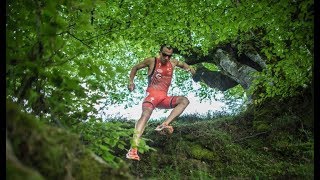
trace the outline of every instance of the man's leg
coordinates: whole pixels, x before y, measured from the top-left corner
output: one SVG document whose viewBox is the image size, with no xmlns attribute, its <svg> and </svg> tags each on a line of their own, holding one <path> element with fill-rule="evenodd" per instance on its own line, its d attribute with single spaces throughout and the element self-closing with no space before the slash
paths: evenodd
<svg viewBox="0 0 320 180">
<path fill-rule="evenodd" d="M 182 96 L 178 96 L 176 100 L 176 105 L 170 114 L 167 118 L 167 119 L 162 123 L 167 125 L 171 123 L 174 119 L 175 118 L 181 114 L 189 104 L 190 103 L 188 99 L 187 98 Z"/>
<path fill-rule="evenodd" d="M 152 113 L 153 109 L 153 108 L 143 106 L 142 114 L 141 115 L 140 119 L 136 122 L 134 135 L 133 136 L 133 142 L 132 146 L 133 148 L 137 148 L 138 147 L 140 138 L 144 131 L 146 124 L 150 117 Z"/>
<path fill-rule="evenodd" d="M 138 147 L 140 138 L 144 131 L 146 124 L 149 119 L 151 115 L 153 110 L 162 99 L 166 97 L 166 94 L 164 93 L 160 93 L 156 91 L 152 92 L 153 91 L 149 92 L 148 93 L 147 97 L 143 100 L 142 107 L 142 113 L 140 118 L 136 123 L 135 127 L 135 131 L 133 137 L 132 147 L 136 148 Z"/>
<path fill-rule="evenodd" d="M 144 106 L 143 107 L 142 113 L 140 118 L 136 123 L 135 127 L 135 131 L 133 135 L 133 141 L 130 149 L 126 155 L 126 158 L 136 160 L 140 160 L 140 158 L 138 155 L 138 147 L 140 138 L 144 131 L 146 124 L 152 114 L 153 108 L 148 107 Z M 151 106 L 153 106 L 152 104 Z"/>
</svg>

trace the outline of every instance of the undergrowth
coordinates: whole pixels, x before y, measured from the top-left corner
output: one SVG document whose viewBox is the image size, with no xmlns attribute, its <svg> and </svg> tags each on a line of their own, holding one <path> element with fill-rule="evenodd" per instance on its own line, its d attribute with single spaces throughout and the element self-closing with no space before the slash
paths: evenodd
<svg viewBox="0 0 320 180">
<path fill-rule="evenodd" d="M 154 129 L 162 122 L 150 120 L 147 125 L 139 149 L 140 161 L 126 160 L 125 155 L 130 147 L 130 140 L 132 136 L 135 122 L 123 120 L 110 120 L 106 122 L 98 122 L 94 121 L 80 124 L 72 129 L 73 133 L 65 130 L 45 125 L 33 117 L 22 113 L 12 104 L 7 104 L 7 137 L 12 144 L 14 155 L 26 166 L 36 170 L 39 174 L 26 175 L 26 179 L 33 177 L 44 177 L 48 179 L 62 179 L 70 177 L 77 179 L 103 179 L 107 177 L 113 179 L 129 179 L 133 176 L 138 179 L 241 179 L 314 179 L 314 152 L 313 111 L 310 94 L 306 93 L 296 97 L 281 101 L 274 99 L 267 100 L 262 104 L 248 106 L 247 110 L 233 116 L 221 113 L 204 117 L 197 114 L 180 117 L 173 121 L 174 133 L 166 136 L 157 134 Z M 7 161 L 7 173 L 20 175 L 33 170 L 26 169 L 21 170 L 11 161 Z M 104 163 L 97 163 L 93 153 L 99 156 Z"/>
<path fill-rule="evenodd" d="M 246 111 L 234 116 L 220 114 L 215 117 L 199 118 L 199 115 L 183 116 L 175 120 L 172 124 L 174 127 L 174 133 L 169 136 L 162 136 L 156 133 L 154 129 L 161 121 L 149 121 L 147 127 L 143 136 L 153 141 L 148 143 L 158 151 L 154 152 L 148 152 L 140 155 L 142 160 L 138 162 L 126 160 L 130 165 L 130 169 L 132 174 L 142 179 L 217 179 L 225 178 L 239 179 L 261 179 L 279 179 L 313 179 L 314 175 L 314 148 L 313 131 L 312 106 L 310 102 L 310 94 L 306 94 L 286 100 L 280 101 L 276 99 L 271 99 L 258 106 L 250 105 Z M 125 153 L 120 151 L 119 155 Z"/>
</svg>

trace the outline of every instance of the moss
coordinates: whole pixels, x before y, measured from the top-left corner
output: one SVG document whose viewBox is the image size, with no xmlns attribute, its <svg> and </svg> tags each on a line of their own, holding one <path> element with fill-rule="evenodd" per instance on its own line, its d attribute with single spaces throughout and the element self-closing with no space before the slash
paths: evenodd
<svg viewBox="0 0 320 180">
<path fill-rule="evenodd" d="M 215 179 L 213 176 L 206 171 L 204 171 L 200 169 L 196 170 L 191 172 L 191 179 L 196 179 L 207 180 L 211 180 Z"/>
<path fill-rule="evenodd" d="M 287 169 L 287 174 L 291 174 L 291 176 L 297 178 L 299 177 L 305 179 L 314 179 L 314 165 L 311 163 L 307 163 L 309 164 L 301 164 L 290 166 Z"/>
<path fill-rule="evenodd" d="M 196 159 L 203 160 L 213 160 L 217 159 L 218 155 L 217 157 L 216 153 L 211 151 L 207 149 L 202 147 L 201 145 L 197 144 L 190 144 L 189 149 L 189 155 L 194 158 Z"/>
<path fill-rule="evenodd" d="M 102 179 L 100 178 L 102 170 L 101 169 L 101 165 L 94 163 L 93 159 L 90 157 L 88 152 L 84 152 L 80 157 L 75 163 L 73 176 L 78 180 L 95 179 Z"/>
<path fill-rule="evenodd" d="M 271 128 L 269 124 L 265 121 L 254 121 L 253 124 L 253 128 L 258 132 L 262 132 L 269 131 Z"/>
<path fill-rule="evenodd" d="M 91 154 L 92 152 L 88 150 L 81 143 L 78 135 L 71 133 L 67 130 L 49 126 L 42 123 L 34 117 L 21 112 L 17 106 L 12 103 L 7 103 L 7 113 L 6 122 L 7 135 L 12 145 L 13 152 L 20 161 L 27 167 L 33 169 L 47 179 L 66 179 L 70 178 L 83 179 L 132 179 L 127 168 L 123 167 L 117 169 L 112 167 L 106 163 L 102 163 L 93 158 Z M 19 174 L 19 172 L 9 164 L 7 171 L 10 177 L 15 173 Z"/>
<path fill-rule="evenodd" d="M 29 180 L 44 180 L 44 178 L 36 171 L 32 169 L 24 167 L 13 162 L 7 160 L 6 165 L 6 179 L 9 180 L 22 180 L 20 179 Z"/>
</svg>

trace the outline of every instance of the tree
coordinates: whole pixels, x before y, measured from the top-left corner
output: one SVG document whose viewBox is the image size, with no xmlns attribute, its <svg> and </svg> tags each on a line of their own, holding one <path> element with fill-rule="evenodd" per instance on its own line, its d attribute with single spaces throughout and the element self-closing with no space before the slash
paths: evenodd
<svg viewBox="0 0 320 180">
<path fill-rule="evenodd" d="M 203 81 L 210 87 L 226 90 L 239 84 L 246 90 L 252 89 L 249 93 L 255 92 L 257 102 L 269 97 L 286 97 L 299 93 L 301 88 L 310 86 L 311 82 L 313 55 L 313 0 L 249 1 L 231 1 L 209 0 L 203 1 L 161 0 L 156 2 L 144 0 L 131 1 L 127 0 L 107 1 L 81 0 L 83 1 L 18 0 L 16 1 L 7 1 L 6 46 L 6 67 L 7 96 L 24 105 L 27 111 L 30 111 L 42 118 L 48 118 L 61 126 L 69 126 L 95 117 L 96 110 L 95 106 L 105 99 L 103 103 L 112 104 L 128 100 L 128 93 L 126 89 L 128 74 L 132 65 L 146 57 L 155 55 L 158 51 L 159 45 L 165 43 L 170 44 L 176 49 L 178 58 L 198 67 L 198 72 L 194 79 Z M 142 71 L 136 80 L 141 84 L 145 83 Z M 182 81 L 186 79 L 184 73 L 177 73 Z M 219 82 L 212 81 L 205 77 L 211 77 Z M 204 77 L 202 73 L 212 74 Z M 212 67 L 218 72 L 211 72 Z"/>
</svg>

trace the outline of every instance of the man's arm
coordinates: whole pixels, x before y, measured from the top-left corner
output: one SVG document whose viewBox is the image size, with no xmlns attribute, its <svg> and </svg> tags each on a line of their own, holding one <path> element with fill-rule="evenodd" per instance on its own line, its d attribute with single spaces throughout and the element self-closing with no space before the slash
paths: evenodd
<svg viewBox="0 0 320 180">
<path fill-rule="evenodd" d="M 133 91 L 135 87 L 134 81 L 134 77 L 135 77 L 138 70 L 149 66 L 150 62 L 150 58 L 148 58 L 143 61 L 132 67 L 129 78 L 129 83 L 128 87 L 129 91 Z"/>
<path fill-rule="evenodd" d="M 177 66 L 191 73 L 192 73 L 193 76 L 195 73 L 195 72 L 194 68 L 188 65 L 187 63 L 175 60 L 177 61 L 176 67 Z"/>
</svg>

